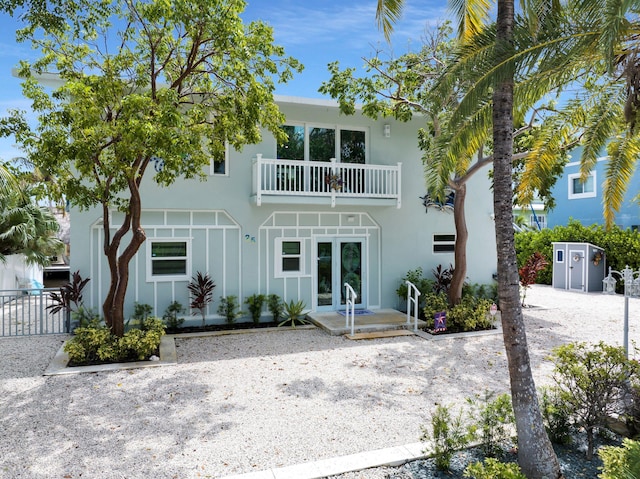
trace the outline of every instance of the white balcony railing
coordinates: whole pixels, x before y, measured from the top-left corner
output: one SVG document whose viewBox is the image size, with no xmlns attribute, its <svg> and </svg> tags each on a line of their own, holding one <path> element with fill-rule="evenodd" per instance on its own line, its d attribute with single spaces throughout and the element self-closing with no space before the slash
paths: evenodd
<svg viewBox="0 0 640 479">
<path fill-rule="evenodd" d="M 253 164 L 253 192 L 258 206 L 262 205 L 263 197 L 271 196 L 325 197 L 331 200 L 331 207 L 335 206 L 337 198 L 386 199 L 395 200 L 397 208 L 401 207 L 401 162 L 395 166 L 339 163 L 333 159 L 329 162 L 273 159 L 264 159 L 259 153 Z"/>
</svg>

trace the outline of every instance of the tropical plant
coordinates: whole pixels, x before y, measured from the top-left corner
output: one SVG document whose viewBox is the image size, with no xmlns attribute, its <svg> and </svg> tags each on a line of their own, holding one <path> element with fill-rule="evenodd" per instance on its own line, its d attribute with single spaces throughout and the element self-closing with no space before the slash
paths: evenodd
<svg viewBox="0 0 640 479">
<path fill-rule="evenodd" d="M 553 443 L 566 445 L 572 443 L 575 429 L 572 425 L 569 406 L 561 399 L 556 388 L 544 387 L 540 391 L 540 401 L 541 409 L 547 432 L 550 439 Z"/>
<path fill-rule="evenodd" d="M 464 472 L 464 477 L 468 477 L 474 479 L 527 479 L 517 464 L 513 463 L 503 463 L 494 458 L 488 458 L 481 462 L 476 462 L 468 466 L 467 467 Z"/>
<path fill-rule="evenodd" d="M 435 293 L 439 293 L 443 292 L 447 294 L 449 293 L 452 281 L 453 276 L 455 271 L 453 266 L 450 264 L 449 268 L 444 268 L 440 263 L 437 267 L 432 270 L 433 275 L 435 279 L 433 289 Z"/>
<path fill-rule="evenodd" d="M 519 268 L 518 272 L 522 289 L 522 301 L 521 303 L 523 307 L 525 306 L 526 292 L 536 281 L 539 272 L 543 270 L 549 263 L 545 257 L 540 252 L 536 252 L 528 258 L 523 266 Z"/>
<path fill-rule="evenodd" d="M 152 306 L 146 303 L 142 303 L 134 302 L 134 310 L 131 318 L 141 324 L 143 320 L 144 320 L 150 316 L 153 310 Z"/>
<path fill-rule="evenodd" d="M 304 317 L 303 311 L 307 307 L 303 300 L 296 301 L 292 300 L 288 303 L 284 301 L 284 305 L 285 319 L 278 324 L 278 326 L 282 326 L 288 324 L 294 328 L 295 328 L 297 324 L 307 324 L 308 322 Z"/>
<path fill-rule="evenodd" d="M 408 281 L 415 285 L 419 292 L 421 293 L 418 300 L 418 306 L 420 311 L 422 311 L 424 307 L 426 295 L 433 291 L 433 281 L 423 277 L 423 269 L 419 267 L 414 270 L 408 271 L 402 278 L 401 283 L 396 290 L 396 293 L 402 304 L 406 304 L 408 288 L 406 281 Z"/>
<path fill-rule="evenodd" d="M 81 0 L 74 2 L 56 2 L 54 17 L 37 2 L 26 1 L 29 9 L 18 19 L 28 22 L 18 35 L 18 41 L 31 41 L 42 56 L 34 62 L 22 61 L 19 73 L 24 80 L 24 93 L 31 101 L 38 122 L 33 130 L 22 112 L 14 111 L 0 123 L 0 135 L 13 135 L 31 163 L 60 180 L 61 192 L 71 204 L 81 209 L 99 207 L 104 225 L 104 252 L 109 268 L 109 285 L 102 307 L 105 320 L 118 337 L 124 334 L 124 307 L 131 261 L 147 238 L 141 222 L 144 200 L 140 185 L 151 177 L 159 186 L 168 187 L 179 177 L 204 177 L 203 167 L 224 153 L 227 143 L 234 149 L 261 141 L 261 131 L 270 130 L 280 142 L 287 136 L 280 128 L 283 118 L 272 98 L 276 82 L 286 82 L 302 67 L 273 42 L 273 29 L 258 20 L 245 27 L 241 17 L 245 2 L 241 0 L 173 0 L 166 2 L 111 0 L 104 2 Z M 42 72 L 57 71 L 58 85 L 48 92 L 39 82 Z M 113 210 L 123 212 L 120 226 L 111 224 Z M 124 40 L 103 49 L 115 36 Z M 11 12 L 18 1 L 1 7 Z"/>
<path fill-rule="evenodd" d="M 199 313 L 202 317 L 202 326 L 205 326 L 206 307 L 213 301 L 213 291 L 216 285 L 207 273 L 203 276 L 201 272 L 197 272 L 197 274 L 188 285 L 187 287 L 190 293 L 190 297 L 191 301 L 190 306 L 193 310 L 192 314 L 195 315 Z"/>
<path fill-rule="evenodd" d="M 277 324 L 283 315 L 284 311 L 284 305 L 282 299 L 276 294 L 270 294 L 267 298 L 267 306 L 270 313 L 272 314 L 273 322 Z"/>
<path fill-rule="evenodd" d="M 640 479 L 640 442 L 625 438 L 620 447 L 612 446 L 606 446 L 599 449 L 598 453 L 603 462 L 602 472 L 598 477 L 601 479 Z"/>
<path fill-rule="evenodd" d="M 450 467 L 451 459 L 456 451 L 467 446 L 472 438 L 468 432 L 463 420 L 463 413 L 461 410 L 458 415 L 453 417 L 448 406 L 442 405 L 438 405 L 431 416 L 431 431 L 423 427 L 420 440 L 431 445 L 431 449 L 424 452 L 433 454 L 436 467 L 442 471 L 448 471 Z"/>
<path fill-rule="evenodd" d="M 217 311 L 219 315 L 223 316 L 228 324 L 232 324 L 235 323 L 236 319 L 244 314 L 244 312 L 239 310 L 240 305 L 239 304 L 237 296 L 231 295 L 224 297 L 220 297 L 220 303 Z"/>
<path fill-rule="evenodd" d="M 51 304 L 46 307 L 50 314 L 55 314 L 64 309 L 66 315 L 67 329 L 70 333 L 71 327 L 71 317 L 72 313 L 84 310 L 83 305 L 83 290 L 90 279 L 88 278 L 83 279 L 78 270 L 73 273 L 69 282 L 60 287 L 59 292 L 50 292 L 49 297 Z M 82 327 L 85 315 L 80 315 L 79 323 Z"/>
<path fill-rule="evenodd" d="M 511 397 L 507 394 L 503 394 L 494 398 L 495 393 L 485 390 L 483 397 L 477 395 L 471 398 L 467 398 L 467 403 L 470 405 L 469 416 L 471 423 L 469 431 L 474 437 L 478 437 L 480 441 L 482 452 L 488 457 L 497 457 L 501 454 L 503 445 L 512 437 L 514 422 L 513 409 L 511 403 Z"/>
<path fill-rule="evenodd" d="M 587 446 L 586 455 L 588 460 L 592 460 L 594 449 L 594 433 L 597 428 L 606 427 L 608 418 L 625 413 L 623 398 L 627 389 L 627 382 L 632 378 L 637 378 L 640 373 L 640 363 L 626 359 L 625 348 L 612 346 L 601 342 L 595 345 L 584 343 L 571 343 L 555 348 L 551 358 L 554 364 L 553 377 L 559 398 L 566 406 L 575 426 L 585 429 L 587 437 Z"/>
<path fill-rule="evenodd" d="M 266 299 L 266 296 L 262 294 L 256 294 L 246 297 L 245 302 L 248 306 L 250 314 L 255 325 L 259 324 L 263 306 Z"/>
<path fill-rule="evenodd" d="M 165 310 L 162 318 L 165 323 L 167 328 L 171 330 L 175 330 L 179 328 L 184 322 L 184 317 L 178 317 L 178 314 L 184 313 L 184 308 L 182 304 L 177 301 L 173 301 Z"/>
<path fill-rule="evenodd" d="M 519 449 L 518 460 L 524 475 L 530 479 L 560 478 L 561 472 L 557 457 L 545 431 L 532 375 L 520 300 L 512 218 L 513 190 L 512 186 L 513 172 L 512 167 L 514 146 L 513 139 L 514 128 L 523 118 L 514 121 L 514 105 L 525 111 L 534 103 L 549 90 L 541 91 L 540 85 L 549 85 L 548 81 L 526 86 L 537 91 L 514 103 L 515 65 L 513 59 L 517 38 L 514 32 L 515 12 L 513 0 L 497 0 L 497 22 L 489 28 L 483 28 L 491 7 L 490 2 L 474 0 L 470 3 L 455 1 L 453 5 L 459 21 L 459 35 L 463 40 L 460 47 L 460 53 L 442 78 L 443 98 L 462 77 L 473 87 L 460 92 L 462 97 L 446 123 L 449 134 L 440 136 L 435 152 L 439 151 L 442 161 L 457 164 L 456 158 L 470 159 L 488 142 L 488 132 L 492 130 L 492 147 L 494 207 L 497 252 L 498 290 L 505 345 L 511 382 L 511 394 L 516 424 Z M 536 27 L 520 37 L 525 39 L 538 38 L 547 32 L 545 28 L 553 8 L 525 8 L 522 17 L 528 20 L 527 25 Z M 388 36 L 404 4 L 404 0 L 378 0 L 378 21 Z M 467 57 L 476 55 L 476 62 L 467 61 Z M 487 40 L 481 46 L 473 43 L 481 39 Z M 559 3 L 550 6 L 559 8 Z"/>
</svg>

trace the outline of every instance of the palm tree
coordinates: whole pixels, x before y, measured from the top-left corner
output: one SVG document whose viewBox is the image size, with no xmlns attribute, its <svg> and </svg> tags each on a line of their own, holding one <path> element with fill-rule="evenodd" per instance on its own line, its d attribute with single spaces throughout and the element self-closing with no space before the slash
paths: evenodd
<svg viewBox="0 0 640 479">
<path fill-rule="evenodd" d="M 530 479 L 559 478 L 561 474 L 557 458 L 544 428 L 530 365 L 525 329 L 519 297 L 517 262 L 514 243 L 512 204 L 513 192 L 512 188 L 514 77 L 513 62 L 507 62 L 500 75 L 491 76 L 493 90 L 491 106 L 483 111 L 490 112 L 493 132 L 494 206 L 498 264 L 498 292 L 502 315 L 503 337 L 508 360 L 513 405 L 516 422 L 519 448 L 518 461 L 525 475 Z M 496 65 L 503 65 L 505 60 L 513 57 L 514 33 L 514 0 L 498 0 L 497 18 L 493 53 L 486 65 L 490 70 Z M 472 38 L 482 30 L 482 22 L 487 16 L 490 3 L 481 1 L 474 2 L 455 1 L 454 6 L 460 19 L 460 30 L 462 38 Z M 378 0 L 378 21 L 387 37 L 393 23 L 399 17 L 404 2 L 400 0 Z M 467 98 L 468 93 L 461 103 L 464 107 L 480 98 Z M 474 152 L 481 147 L 484 141 L 476 142 Z"/>
</svg>

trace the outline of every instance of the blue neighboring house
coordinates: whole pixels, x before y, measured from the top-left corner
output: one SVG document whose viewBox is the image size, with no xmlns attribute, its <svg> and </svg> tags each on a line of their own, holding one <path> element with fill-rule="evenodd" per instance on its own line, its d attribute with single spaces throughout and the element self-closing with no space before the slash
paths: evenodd
<svg viewBox="0 0 640 479">
<path fill-rule="evenodd" d="M 596 166 L 591 172 L 585 183 L 580 181 L 580 167 L 581 147 L 572 151 L 570 159 L 566 166 L 562 177 L 558 179 L 553 191 L 556 202 L 556 207 L 548 213 L 547 221 L 548 227 L 552 228 L 558 225 L 566 225 L 570 218 L 580 221 L 583 225 L 588 226 L 593 224 L 604 225 L 603 208 L 603 186 L 608 160 L 606 156 L 599 158 Z M 640 204 L 633 199 L 640 193 L 640 169 L 636 169 L 625 195 L 623 203 L 615 218 L 615 224 L 624 229 L 629 228 L 637 231 L 640 226 Z"/>
</svg>

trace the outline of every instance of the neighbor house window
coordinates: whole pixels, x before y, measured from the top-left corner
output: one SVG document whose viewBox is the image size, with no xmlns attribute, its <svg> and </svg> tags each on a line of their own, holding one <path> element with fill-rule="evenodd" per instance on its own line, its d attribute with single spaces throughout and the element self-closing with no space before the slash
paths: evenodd
<svg viewBox="0 0 640 479">
<path fill-rule="evenodd" d="M 538 228 L 538 224 L 541 229 L 546 228 L 546 216 L 544 215 L 530 215 L 529 226 L 536 229 Z M 537 223 L 536 221 L 537 218 Z"/>
<path fill-rule="evenodd" d="M 149 253 L 147 265 L 147 281 L 161 281 L 188 280 L 190 272 L 189 257 L 189 241 L 172 239 L 151 240 L 149 244 Z"/>
<path fill-rule="evenodd" d="M 304 244 L 302 240 L 298 239 L 278 238 L 275 243 L 275 274 L 277 277 L 292 276 L 299 276 L 304 274 Z"/>
<path fill-rule="evenodd" d="M 455 251 L 455 234 L 433 234 L 433 253 L 449 253 Z"/>
<path fill-rule="evenodd" d="M 585 181 L 581 181 L 581 175 L 578 173 L 569 175 L 568 179 L 569 183 L 568 187 L 569 191 L 568 198 L 573 199 L 596 197 L 596 173 L 594 172 L 587 177 Z"/>
</svg>

